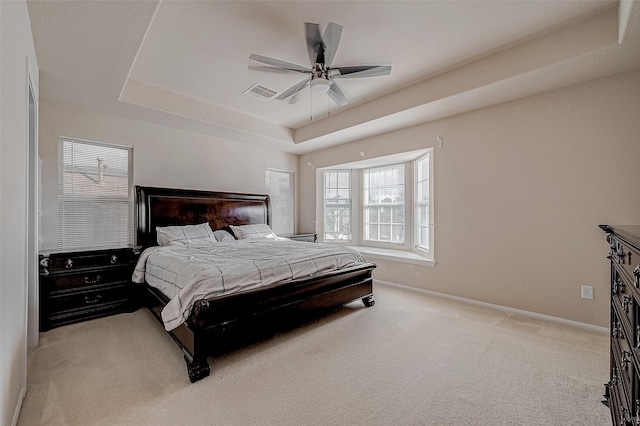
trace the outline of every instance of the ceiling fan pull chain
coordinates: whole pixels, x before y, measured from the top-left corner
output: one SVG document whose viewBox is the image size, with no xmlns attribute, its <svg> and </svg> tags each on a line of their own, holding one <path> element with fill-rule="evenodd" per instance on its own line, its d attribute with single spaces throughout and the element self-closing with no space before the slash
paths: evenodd
<svg viewBox="0 0 640 426">
<path fill-rule="evenodd" d="M 310 90 L 310 121 L 313 121 L 313 90 Z"/>
</svg>

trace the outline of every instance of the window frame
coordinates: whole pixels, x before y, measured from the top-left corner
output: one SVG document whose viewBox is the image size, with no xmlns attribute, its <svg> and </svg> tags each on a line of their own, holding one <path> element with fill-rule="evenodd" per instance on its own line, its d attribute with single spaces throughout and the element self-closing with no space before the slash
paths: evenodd
<svg viewBox="0 0 640 426">
<path fill-rule="evenodd" d="M 321 233 L 323 242 L 324 241 L 341 244 L 350 243 L 354 242 L 354 228 L 354 215 L 354 174 L 352 169 L 325 169 L 322 174 L 322 231 Z M 326 222 L 327 212 L 326 214 L 327 190 L 326 182 L 328 173 L 348 173 L 349 191 L 349 239 L 327 239 Z M 338 191 L 342 188 L 337 184 L 335 189 Z M 336 175 L 336 182 L 339 182 L 339 177 Z"/>
<path fill-rule="evenodd" d="M 362 246 L 367 246 L 384 248 L 388 247 L 396 249 L 406 249 L 411 246 L 408 244 L 411 239 L 407 232 L 407 218 L 411 219 L 411 215 L 409 209 L 407 209 L 408 199 L 412 196 L 406 188 L 412 188 L 407 185 L 407 162 L 396 162 L 372 167 L 367 167 L 362 169 L 360 174 L 362 183 L 359 194 L 362 199 L 361 217 L 362 223 L 359 241 Z M 366 239 L 367 233 L 366 227 L 368 222 L 366 217 L 368 204 L 366 202 L 365 195 L 366 187 L 365 176 L 367 171 L 375 169 L 383 169 L 398 166 L 402 165 L 403 179 L 404 199 L 403 203 L 404 213 L 404 229 L 402 241 L 389 241 Z M 384 203 L 375 203 L 375 205 L 382 208 Z M 399 206 L 398 202 L 393 204 L 387 204 L 390 206 Z"/>
<path fill-rule="evenodd" d="M 57 196 L 58 200 L 58 248 L 62 250 L 86 250 L 107 247 L 123 247 L 134 246 L 134 214 L 133 147 L 119 144 L 64 136 L 58 136 L 58 158 L 57 162 L 58 170 Z M 77 194 L 65 195 L 65 186 L 64 177 L 65 173 L 64 152 L 65 143 L 69 143 L 90 146 L 95 146 L 126 151 L 127 155 L 127 168 L 126 172 L 127 182 L 127 196 L 109 195 L 99 195 Z M 121 225 L 126 225 L 126 237 L 113 239 L 100 239 L 97 231 L 93 234 L 91 243 L 73 243 L 74 234 L 82 233 L 73 229 L 73 220 L 63 213 L 69 204 L 73 207 L 74 203 L 99 209 L 103 203 L 113 203 L 126 206 L 127 214 L 120 218 Z M 102 222 L 97 218 L 93 221 L 88 221 L 84 224 L 97 224 Z M 65 218 L 69 219 L 69 222 L 65 222 Z M 97 173 L 100 177 L 100 169 Z M 107 228 L 102 226 L 103 231 Z"/>
<path fill-rule="evenodd" d="M 414 160 L 414 214 L 415 220 L 413 224 L 414 234 L 414 239 L 413 250 L 420 253 L 430 254 L 433 246 L 433 196 L 433 149 L 427 151 L 424 155 Z M 419 191 L 420 184 L 419 177 L 419 163 L 424 160 L 428 160 L 428 175 L 426 180 L 428 180 L 428 199 L 426 203 L 420 200 Z M 428 235 L 428 246 L 424 247 L 420 246 L 420 228 L 423 227 L 420 220 L 420 206 L 425 204 L 427 207 L 427 221 L 425 225 Z"/>
<path fill-rule="evenodd" d="M 296 224 L 296 214 L 295 203 L 296 199 L 295 188 L 295 171 L 274 168 L 266 167 L 265 172 L 265 185 L 266 191 L 270 198 L 272 216 L 271 219 L 271 226 L 275 233 L 279 235 L 291 235 L 295 234 Z M 276 229 L 275 223 L 276 219 L 274 198 L 271 193 L 271 187 L 269 181 L 271 173 L 287 174 L 289 178 L 289 194 L 291 194 L 289 206 L 291 217 L 291 228 L 280 233 L 280 229 Z"/>
</svg>

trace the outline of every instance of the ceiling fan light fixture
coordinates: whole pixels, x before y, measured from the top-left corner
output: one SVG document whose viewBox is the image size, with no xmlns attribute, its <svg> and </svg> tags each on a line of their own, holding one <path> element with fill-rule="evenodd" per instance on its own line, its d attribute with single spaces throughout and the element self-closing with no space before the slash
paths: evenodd
<svg viewBox="0 0 640 426">
<path fill-rule="evenodd" d="M 310 83 L 311 89 L 314 93 L 324 93 L 328 92 L 331 85 L 331 83 L 328 79 L 322 78 L 315 78 L 317 79 L 313 79 Z"/>
</svg>

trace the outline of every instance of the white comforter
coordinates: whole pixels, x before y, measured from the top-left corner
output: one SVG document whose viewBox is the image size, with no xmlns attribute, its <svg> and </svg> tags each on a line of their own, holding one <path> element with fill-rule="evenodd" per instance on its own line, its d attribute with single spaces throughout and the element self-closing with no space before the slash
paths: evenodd
<svg viewBox="0 0 640 426">
<path fill-rule="evenodd" d="M 291 241 L 275 241 L 271 239 L 250 239 L 219 243 L 212 247 L 202 248 L 189 248 L 181 246 L 150 247 L 143 252 L 136 266 L 132 281 L 139 283 L 145 282 L 161 291 L 171 299 L 161 312 L 166 330 L 170 331 L 184 322 L 188 317 L 193 303 L 197 300 L 262 287 L 279 282 L 344 268 L 365 262 L 365 258 L 355 250 L 345 247 L 326 244 Z"/>
</svg>

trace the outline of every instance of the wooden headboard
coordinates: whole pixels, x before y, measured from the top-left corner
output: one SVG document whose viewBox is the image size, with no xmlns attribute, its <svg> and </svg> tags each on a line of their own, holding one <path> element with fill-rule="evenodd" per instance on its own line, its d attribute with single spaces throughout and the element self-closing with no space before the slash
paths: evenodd
<svg viewBox="0 0 640 426">
<path fill-rule="evenodd" d="M 143 247 L 157 245 L 156 232 L 156 226 L 193 225 L 208 222 L 213 230 L 226 228 L 230 225 L 239 225 L 263 223 L 271 224 L 271 209 L 269 196 L 265 194 L 251 194 L 207 191 L 183 189 L 136 186 L 136 244 Z"/>
</svg>

